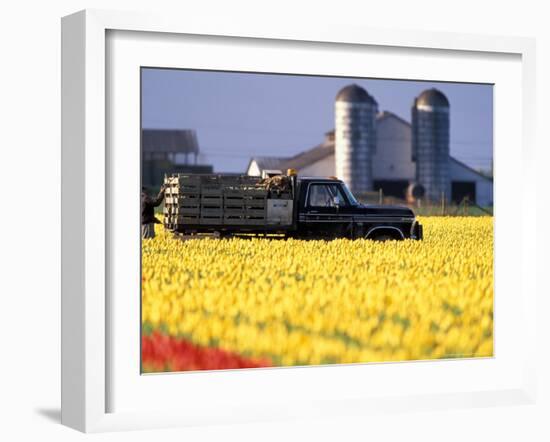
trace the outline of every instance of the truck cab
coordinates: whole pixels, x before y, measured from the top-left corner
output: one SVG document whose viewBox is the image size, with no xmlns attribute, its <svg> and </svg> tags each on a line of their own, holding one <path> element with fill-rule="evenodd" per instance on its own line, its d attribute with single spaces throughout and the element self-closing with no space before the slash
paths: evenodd
<svg viewBox="0 0 550 442">
<path fill-rule="evenodd" d="M 413 211 L 407 207 L 380 205 L 365 205 L 358 202 L 343 181 L 331 178 L 299 177 L 296 181 L 296 229 L 300 237 L 343 237 L 352 239 L 361 238 L 380 240 L 397 239 L 422 239 L 422 227 L 416 219 Z"/>
</svg>

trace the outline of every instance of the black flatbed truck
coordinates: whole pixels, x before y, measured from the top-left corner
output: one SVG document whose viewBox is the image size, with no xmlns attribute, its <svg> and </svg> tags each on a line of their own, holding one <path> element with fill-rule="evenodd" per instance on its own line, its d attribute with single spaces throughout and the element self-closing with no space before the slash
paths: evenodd
<svg viewBox="0 0 550 442">
<path fill-rule="evenodd" d="M 165 178 L 166 195 L 164 213 L 164 225 L 168 230 L 185 235 L 191 235 L 208 233 L 223 237 L 237 235 L 272 235 L 308 239 L 324 238 L 328 239 L 337 238 L 385 240 L 423 239 L 423 230 L 413 211 L 406 206 L 366 205 L 358 202 L 343 181 L 334 178 L 286 176 L 288 185 L 285 189 L 269 189 L 262 185 L 261 178 L 244 175 L 216 174 L 176 174 Z"/>
</svg>

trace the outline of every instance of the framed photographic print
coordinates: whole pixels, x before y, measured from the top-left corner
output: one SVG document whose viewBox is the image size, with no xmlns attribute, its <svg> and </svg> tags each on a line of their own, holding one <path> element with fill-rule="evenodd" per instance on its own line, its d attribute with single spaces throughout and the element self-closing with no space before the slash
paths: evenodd
<svg viewBox="0 0 550 442">
<path fill-rule="evenodd" d="M 530 403 L 535 389 L 533 347 L 535 290 L 528 252 L 536 247 L 525 220 L 536 215 L 525 186 L 532 177 L 522 176 L 523 187 L 517 185 L 517 165 L 535 161 L 531 131 L 534 93 L 533 42 L 527 39 L 380 31 L 335 27 L 328 33 L 314 26 L 273 28 L 233 22 L 221 27 L 198 21 L 183 25 L 168 18 L 87 10 L 63 19 L 63 319 L 62 330 L 63 368 L 62 421 L 82 432 L 363 413 L 378 410 L 478 406 L 503 403 Z M 505 202 L 509 199 L 521 202 L 522 211 Z"/>
<path fill-rule="evenodd" d="M 427 82 L 143 67 L 141 71 L 142 197 L 142 372 L 162 372 L 480 357 L 493 357 L 493 182 L 492 177 L 493 93 L 491 84 Z M 319 144 L 301 149 L 294 146 L 313 144 L 317 137 Z M 382 105 L 399 109 L 397 114 Z"/>
</svg>

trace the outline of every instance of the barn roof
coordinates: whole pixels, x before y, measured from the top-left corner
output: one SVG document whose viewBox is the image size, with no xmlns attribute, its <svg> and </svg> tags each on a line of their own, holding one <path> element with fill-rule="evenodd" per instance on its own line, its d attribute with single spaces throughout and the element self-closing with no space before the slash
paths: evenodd
<svg viewBox="0 0 550 442">
<path fill-rule="evenodd" d="M 410 123 L 397 115 L 389 111 L 383 111 L 378 114 L 376 118 L 378 122 L 380 122 L 389 118 L 392 118 L 407 126 L 411 127 L 411 123 Z"/>
<path fill-rule="evenodd" d="M 284 162 L 288 160 L 288 158 L 274 157 L 260 156 L 252 157 L 249 164 L 248 168 L 250 167 L 250 163 L 255 162 L 260 170 L 281 169 Z"/>
<path fill-rule="evenodd" d="M 300 169 L 314 163 L 319 161 L 333 154 L 334 154 L 334 143 L 330 144 L 322 144 L 301 153 L 291 158 L 287 159 L 284 163 L 284 168 L 288 169 L 289 168 Z"/>
<path fill-rule="evenodd" d="M 194 130 L 160 129 L 142 129 L 142 151 L 147 152 L 178 153 L 199 153 L 199 148 L 196 134 Z"/>
<path fill-rule="evenodd" d="M 298 169 L 298 170 L 334 154 L 335 149 L 334 138 L 334 130 L 331 130 L 326 133 L 324 142 L 308 150 L 302 152 L 292 157 L 287 158 L 271 157 L 254 157 L 250 160 L 256 162 L 261 170 L 270 169 L 277 169 L 284 170 L 289 168 Z M 385 111 L 377 114 L 377 120 L 381 120 L 389 118 L 394 118 L 410 127 L 409 123 L 391 112 Z"/>
<path fill-rule="evenodd" d="M 480 178 L 484 179 L 488 181 L 493 182 L 493 178 L 490 177 L 481 173 L 477 170 L 474 169 L 470 166 L 462 162 L 451 156 L 450 155 L 450 160 L 456 164 L 466 169 L 475 174 Z"/>
</svg>

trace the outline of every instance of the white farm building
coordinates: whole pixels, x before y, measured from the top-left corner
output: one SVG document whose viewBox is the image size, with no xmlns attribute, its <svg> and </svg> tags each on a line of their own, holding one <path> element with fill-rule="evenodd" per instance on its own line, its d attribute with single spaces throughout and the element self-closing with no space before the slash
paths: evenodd
<svg viewBox="0 0 550 442">
<path fill-rule="evenodd" d="M 411 184 L 421 185 L 425 198 L 434 201 L 444 200 L 459 203 L 465 199 L 482 206 L 491 206 L 493 202 L 493 180 L 450 156 L 449 151 L 449 103 L 443 94 L 435 89 L 426 90 L 416 98 L 412 110 L 412 124 L 387 111 L 379 112 L 377 102 L 363 89 L 355 84 L 341 90 L 336 98 L 335 115 L 335 130 L 327 133 L 324 142 L 317 146 L 292 157 L 255 157 L 250 160 L 247 171 L 249 175 L 260 176 L 264 170 L 277 170 L 296 169 L 301 176 L 336 176 L 343 179 L 355 193 L 381 190 L 385 195 L 404 198 L 407 190 Z"/>
</svg>

